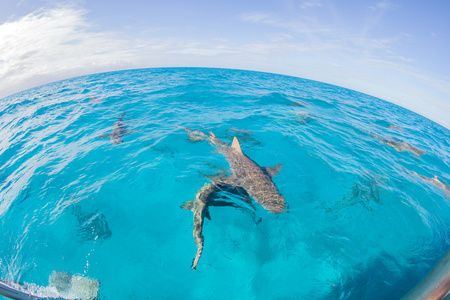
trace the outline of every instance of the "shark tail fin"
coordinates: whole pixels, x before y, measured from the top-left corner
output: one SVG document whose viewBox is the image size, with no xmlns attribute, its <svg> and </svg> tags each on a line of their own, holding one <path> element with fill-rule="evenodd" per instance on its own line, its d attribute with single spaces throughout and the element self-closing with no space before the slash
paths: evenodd
<svg viewBox="0 0 450 300">
<path fill-rule="evenodd" d="M 122 121 L 122 120 L 125 114 L 125 111 L 123 111 L 121 116 L 119 116 L 121 117 L 117 119 L 120 121 Z"/>
<path fill-rule="evenodd" d="M 236 137 L 234 137 L 231 147 L 238 151 L 239 153 L 243 154 L 242 150 L 240 146 L 239 142 Z"/>
<path fill-rule="evenodd" d="M 186 201 L 181 207 L 181 209 L 187 210 L 191 210 L 191 211 L 193 210 L 194 202 L 195 201 Z"/>
</svg>

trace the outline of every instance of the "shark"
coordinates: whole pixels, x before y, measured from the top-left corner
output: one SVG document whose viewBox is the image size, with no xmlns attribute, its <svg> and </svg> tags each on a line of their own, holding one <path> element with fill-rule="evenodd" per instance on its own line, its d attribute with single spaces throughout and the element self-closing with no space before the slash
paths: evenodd
<svg viewBox="0 0 450 300">
<path fill-rule="evenodd" d="M 123 122 L 123 118 L 125 114 L 125 112 L 122 113 L 122 114 L 115 123 L 113 127 L 112 132 L 109 134 L 99 136 L 102 138 L 110 138 L 112 144 L 117 145 L 122 143 L 123 142 L 122 137 L 128 134 L 135 132 L 136 131 L 128 131 L 127 128 L 126 124 Z"/>
<path fill-rule="evenodd" d="M 211 220 L 209 209 L 210 206 L 229 206 L 243 209 L 244 207 L 228 201 L 216 200 L 213 195 L 221 191 L 225 191 L 238 192 L 234 188 L 227 185 L 211 182 L 206 184 L 197 192 L 194 200 L 185 202 L 180 208 L 193 211 L 193 235 L 195 243 L 197 247 L 197 251 L 192 263 L 191 268 L 195 271 L 203 251 L 204 241 L 204 237 L 202 233 L 203 232 L 204 218 Z"/>
<path fill-rule="evenodd" d="M 407 142 L 403 141 L 400 142 L 392 140 L 387 140 L 378 136 L 371 134 L 372 137 L 385 144 L 389 146 L 394 148 L 396 151 L 401 152 L 410 151 L 418 157 L 427 153 L 423 150 L 408 144 Z"/>
<path fill-rule="evenodd" d="M 393 129 L 401 131 L 404 129 L 402 127 L 396 126 L 391 124 L 391 125 L 388 126 L 390 127 L 388 128 Z"/>
<path fill-rule="evenodd" d="M 189 137 L 189 140 L 192 141 L 198 141 L 207 140 L 208 138 L 208 136 L 202 132 L 197 130 L 195 131 L 192 130 L 187 128 L 176 125 L 177 128 L 180 128 L 186 131 Z"/>
<path fill-rule="evenodd" d="M 443 182 L 439 180 L 439 179 L 436 175 L 433 177 L 425 177 L 427 176 L 420 175 L 414 171 L 413 170 L 410 174 L 420 178 L 426 182 L 430 183 L 442 190 L 445 194 L 448 200 L 450 196 L 450 186 Z"/>
<path fill-rule="evenodd" d="M 188 132 L 188 135 L 195 135 L 200 139 L 207 140 L 216 147 L 218 152 L 224 155 L 230 166 L 232 174 L 228 176 L 210 177 L 216 184 L 223 184 L 231 186 L 241 187 L 259 204 L 264 208 L 272 213 L 277 214 L 286 211 L 286 205 L 284 197 L 280 193 L 272 180 L 272 178 L 278 174 L 282 167 L 281 164 L 270 167 L 262 167 L 246 155 L 244 154 L 236 137 L 234 137 L 231 147 L 225 141 L 218 139 L 210 130 L 209 136 L 199 131 L 193 131 L 189 129 L 181 127 Z"/>
</svg>

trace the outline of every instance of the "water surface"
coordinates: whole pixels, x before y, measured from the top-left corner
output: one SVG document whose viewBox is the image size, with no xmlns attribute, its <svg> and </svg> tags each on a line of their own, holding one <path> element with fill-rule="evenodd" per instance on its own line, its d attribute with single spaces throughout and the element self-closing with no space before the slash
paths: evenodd
<svg viewBox="0 0 450 300">
<path fill-rule="evenodd" d="M 62 271 L 100 280 L 100 299 L 398 299 L 414 286 L 442 256 L 449 246 L 450 204 L 444 191 L 418 175 L 430 178 L 436 175 L 442 182 L 450 183 L 450 131 L 412 112 L 370 96 L 339 87 L 299 78 L 256 72 L 215 69 L 170 68 L 133 70 L 91 75 L 52 83 L 4 98 L 0 104 L 0 278 L 46 286 L 53 271 Z M 213 174 L 230 167 L 224 157 L 207 142 L 193 142 L 177 125 L 214 134 L 229 144 L 236 135 L 245 154 L 262 166 L 284 164 L 279 174 L 273 180 L 289 206 L 288 213 L 271 214 L 256 203 L 256 217 L 263 220 L 258 224 L 248 211 L 228 207 L 212 207 L 204 226 L 205 248 L 196 272 L 189 268 L 196 251 L 192 235 L 192 212 L 180 209 L 181 203 L 194 199 L 196 192 L 209 180 L 201 174 Z M 123 121 L 132 133 L 123 136 L 123 143 L 115 145 L 106 137 L 124 111 Z M 397 151 L 391 144 L 404 142 L 426 153 L 421 156 L 409 150 Z"/>
</svg>

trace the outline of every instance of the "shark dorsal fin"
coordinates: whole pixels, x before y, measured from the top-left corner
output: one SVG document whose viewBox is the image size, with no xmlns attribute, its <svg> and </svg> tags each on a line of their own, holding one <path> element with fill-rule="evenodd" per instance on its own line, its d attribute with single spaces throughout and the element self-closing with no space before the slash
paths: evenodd
<svg viewBox="0 0 450 300">
<path fill-rule="evenodd" d="M 214 138 L 216 137 L 213 132 L 209 131 L 210 136 Z"/>
<path fill-rule="evenodd" d="M 238 151 L 239 153 L 243 154 L 242 150 L 238 141 L 236 137 L 234 137 L 231 147 Z"/>
</svg>

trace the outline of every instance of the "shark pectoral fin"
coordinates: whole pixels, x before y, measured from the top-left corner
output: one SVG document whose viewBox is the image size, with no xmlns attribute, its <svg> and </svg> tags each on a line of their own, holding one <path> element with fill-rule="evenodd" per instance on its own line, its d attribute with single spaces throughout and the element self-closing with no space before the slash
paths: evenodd
<svg viewBox="0 0 450 300">
<path fill-rule="evenodd" d="M 233 148 L 240 153 L 243 154 L 242 150 L 240 146 L 239 142 L 236 137 L 234 137 L 231 147 L 232 148 Z"/>
<path fill-rule="evenodd" d="M 271 177 L 273 177 L 277 175 L 281 169 L 282 168 L 282 164 L 278 164 L 278 165 L 270 167 L 262 167 L 263 171 L 264 171 Z"/>
<path fill-rule="evenodd" d="M 194 202 L 195 201 L 186 201 L 181 207 L 181 209 L 187 210 L 191 210 L 191 211 L 193 210 Z"/>
</svg>

